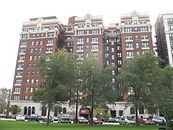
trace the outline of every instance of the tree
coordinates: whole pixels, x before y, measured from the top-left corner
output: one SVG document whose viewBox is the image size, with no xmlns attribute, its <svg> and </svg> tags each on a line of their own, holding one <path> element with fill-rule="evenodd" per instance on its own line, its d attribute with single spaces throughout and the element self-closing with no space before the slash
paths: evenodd
<svg viewBox="0 0 173 130">
<path fill-rule="evenodd" d="M 69 98 L 69 93 L 72 81 L 73 83 L 75 79 L 75 63 L 76 63 L 73 56 L 69 53 L 66 52 L 66 50 L 60 50 L 57 52 L 50 56 L 50 61 L 47 62 L 46 63 L 44 58 L 41 58 L 39 68 L 43 78 L 43 81 L 38 91 L 34 92 L 33 100 L 36 101 L 41 101 L 42 104 L 47 105 L 48 109 L 48 119 L 49 119 L 50 113 L 51 108 L 52 110 L 53 104 L 55 104 L 60 102 L 67 101 Z M 48 120 L 47 124 L 49 125 L 49 120 Z"/>
<path fill-rule="evenodd" d="M 165 116 L 168 122 L 172 120 L 173 118 L 173 108 L 172 110 L 173 104 L 173 68 L 169 66 L 166 67 L 161 70 L 160 76 L 159 74 L 160 80 L 157 81 L 157 86 L 153 92 L 154 98 L 155 96 L 155 101 L 159 109 L 160 114 Z"/>
<path fill-rule="evenodd" d="M 17 105 L 11 105 L 9 109 L 9 110 L 12 114 L 16 114 L 22 111 L 21 110 Z"/>
<path fill-rule="evenodd" d="M 7 107 L 9 94 L 9 90 L 6 88 L 1 88 L 0 91 L 0 113 L 5 113 L 6 110 L 7 112 Z"/>
<path fill-rule="evenodd" d="M 121 90 L 125 91 L 124 92 L 124 94 L 128 95 L 127 102 L 130 103 L 134 104 L 136 117 L 137 125 L 138 123 L 138 111 L 140 107 L 144 107 L 146 108 L 151 107 L 154 103 L 152 92 L 155 90 L 153 90 L 157 84 L 155 83 L 157 82 L 159 78 L 158 76 L 160 72 L 160 68 L 158 62 L 158 58 L 157 58 L 151 53 L 146 53 L 138 56 L 136 56 L 132 59 L 126 60 L 122 68 L 122 72 L 121 73 L 118 77 L 119 81 L 121 85 Z M 130 94 L 129 95 L 128 93 L 130 92 Z"/>
<path fill-rule="evenodd" d="M 115 92 L 113 88 L 112 79 L 112 70 L 110 66 L 105 68 L 104 68 L 100 65 L 98 60 L 92 56 L 88 57 L 89 58 L 84 59 L 83 64 L 81 64 L 80 68 L 82 83 L 82 90 L 81 90 L 83 94 L 82 96 L 81 103 L 84 106 L 90 106 L 91 108 L 91 119 L 93 123 L 93 111 L 96 105 L 97 106 L 103 106 L 107 103 L 113 100 L 114 98 Z"/>
</svg>

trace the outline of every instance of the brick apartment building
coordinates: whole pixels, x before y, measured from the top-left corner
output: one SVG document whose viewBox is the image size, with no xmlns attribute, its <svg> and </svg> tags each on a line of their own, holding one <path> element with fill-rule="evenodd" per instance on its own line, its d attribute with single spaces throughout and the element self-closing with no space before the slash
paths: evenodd
<svg viewBox="0 0 173 130">
<path fill-rule="evenodd" d="M 135 54 L 144 53 L 144 52 L 152 49 L 151 26 L 149 16 L 147 15 L 142 15 L 136 12 L 134 12 L 126 16 L 121 16 L 121 24 L 112 24 L 104 28 L 102 17 L 100 16 L 93 16 L 89 14 L 83 17 L 73 16 L 69 18 L 68 25 L 61 24 L 55 16 L 49 17 L 33 18 L 23 24 L 19 46 L 16 64 L 13 87 L 12 92 L 12 96 L 11 105 L 18 105 L 22 109 L 21 113 L 25 115 L 35 114 L 42 115 L 47 114 L 43 110 L 43 106 L 39 103 L 34 103 L 32 100 L 32 92 L 36 90 L 41 82 L 41 78 L 38 70 L 37 69 L 37 65 L 41 56 L 45 56 L 47 61 L 49 59 L 49 55 L 57 51 L 61 47 L 67 48 L 67 51 L 73 53 L 77 58 L 77 62 L 81 63 L 85 57 L 92 53 L 96 57 L 98 58 L 103 67 L 111 64 L 116 67 L 111 71 L 113 76 L 112 81 L 115 87 L 119 87 L 115 79 L 116 75 L 121 72 L 121 67 L 126 58 L 132 58 Z M 130 115 L 130 108 L 125 109 L 125 107 L 122 107 L 123 102 L 117 102 L 116 105 L 109 105 L 110 108 L 114 116 L 126 115 Z M 75 106 L 69 106 L 68 102 L 61 105 L 62 109 L 67 112 L 71 112 L 75 111 Z M 56 115 L 54 111 L 50 115 Z"/>
<path fill-rule="evenodd" d="M 153 51 L 152 33 L 152 25 L 151 25 L 149 16 L 150 15 L 146 14 L 139 13 L 135 11 L 129 14 L 123 15 L 122 14 L 120 24 L 121 28 L 122 44 L 122 58 L 124 62 L 126 59 L 134 57 L 134 55 L 137 55 L 141 53 L 145 53 L 147 51 Z"/>
</svg>

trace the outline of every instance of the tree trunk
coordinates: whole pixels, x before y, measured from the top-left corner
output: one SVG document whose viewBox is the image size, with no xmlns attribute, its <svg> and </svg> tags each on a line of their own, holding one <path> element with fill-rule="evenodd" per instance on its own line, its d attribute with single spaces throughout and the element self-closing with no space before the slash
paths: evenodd
<svg viewBox="0 0 173 130">
<path fill-rule="evenodd" d="M 79 97 L 78 89 L 78 85 L 77 87 L 77 91 L 76 104 L 76 113 L 75 122 L 77 125 L 78 121 L 78 95 Z"/>
<path fill-rule="evenodd" d="M 51 124 L 50 123 L 49 116 L 50 118 L 50 110 L 51 104 L 49 102 L 48 106 L 48 110 L 47 121 L 47 125 Z"/>
<path fill-rule="evenodd" d="M 93 125 L 93 116 L 94 104 L 94 88 L 92 88 L 91 103 L 91 125 Z"/>
</svg>

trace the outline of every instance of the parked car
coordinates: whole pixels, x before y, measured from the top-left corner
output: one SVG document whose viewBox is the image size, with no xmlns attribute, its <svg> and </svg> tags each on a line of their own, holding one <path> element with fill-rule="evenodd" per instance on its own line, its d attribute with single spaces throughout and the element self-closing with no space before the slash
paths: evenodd
<svg viewBox="0 0 173 130">
<path fill-rule="evenodd" d="M 88 120 L 85 118 L 81 116 L 78 117 L 78 122 L 81 123 L 88 123 Z"/>
<path fill-rule="evenodd" d="M 144 121 L 144 124 L 148 125 L 152 125 L 157 124 L 153 121 L 151 120 L 153 119 L 148 119 Z"/>
<path fill-rule="evenodd" d="M 31 115 L 26 116 L 26 119 L 29 121 L 37 121 L 37 122 L 42 118 L 40 117 L 39 116 L 35 114 L 31 114 Z"/>
<path fill-rule="evenodd" d="M 166 123 L 166 119 L 163 117 L 159 116 L 155 116 L 152 118 L 152 122 L 153 121 L 157 124 L 165 124 Z"/>
<path fill-rule="evenodd" d="M 108 122 L 116 123 L 119 122 L 120 118 L 121 117 L 114 117 L 116 118 L 109 117 Z"/>
<path fill-rule="evenodd" d="M 59 118 L 55 117 L 53 119 L 53 123 L 60 123 L 60 122 Z"/>
<path fill-rule="evenodd" d="M 72 121 L 71 116 L 68 114 L 61 114 L 59 117 L 60 122 L 63 123 L 71 123 Z"/>
<path fill-rule="evenodd" d="M 93 117 L 93 123 L 93 124 L 97 124 L 102 125 L 103 123 L 103 121 L 98 119 L 95 117 Z M 89 124 L 91 124 L 92 122 L 91 118 L 89 121 Z"/>
<path fill-rule="evenodd" d="M 121 117 L 119 121 L 120 124 L 123 125 L 121 124 L 128 125 L 130 124 L 133 125 L 137 123 L 133 120 L 127 117 Z"/>
<path fill-rule="evenodd" d="M 16 121 L 23 120 L 24 121 L 25 120 L 25 116 L 23 115 L 20 114 L 16 115 Z"/>
</svg>

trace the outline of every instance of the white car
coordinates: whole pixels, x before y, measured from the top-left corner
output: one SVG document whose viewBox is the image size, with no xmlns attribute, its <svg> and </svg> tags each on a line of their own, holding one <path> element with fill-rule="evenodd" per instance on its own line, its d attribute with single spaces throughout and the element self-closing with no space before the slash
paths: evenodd
<svg viewBox="0 0 173 130">
<path fill-rule="evenodd" d="M 134 125 L 136 122 L 133 120 L 129 119 L 125 117 L 121 117 L 119 121 L 120 124 L 129 125 L 129 124 Z"/>
<path fill-rule="evenodd" d="M 25 116 L 20 114 L 19 114 L 17 115 L 16 116 L 16 121 L 19 120 L 25 120 Z"/>
</svg>

